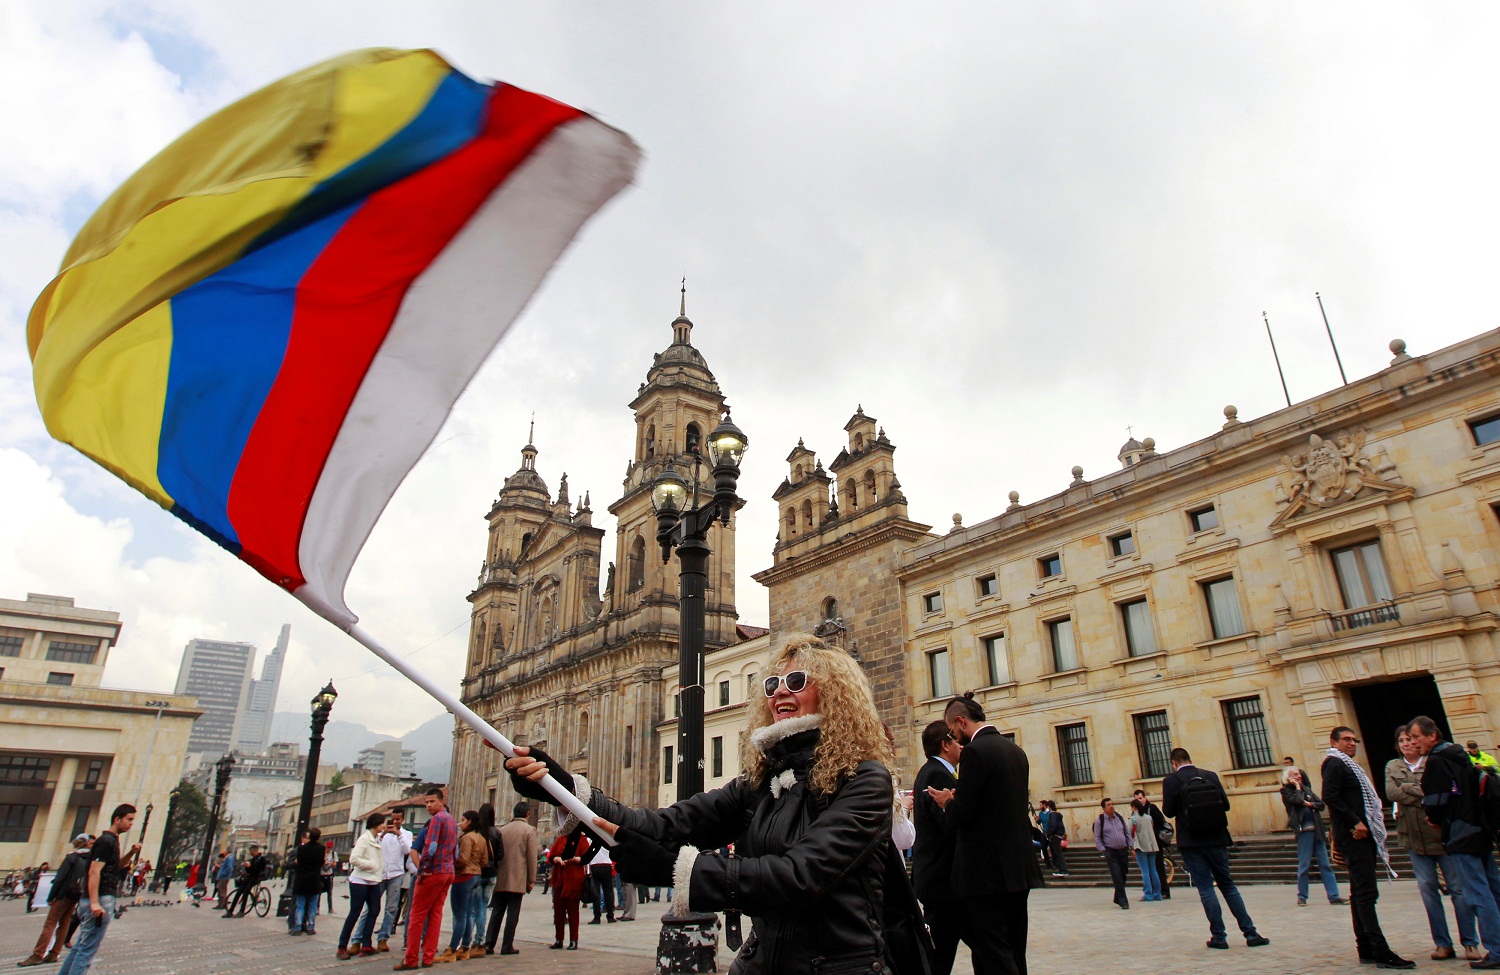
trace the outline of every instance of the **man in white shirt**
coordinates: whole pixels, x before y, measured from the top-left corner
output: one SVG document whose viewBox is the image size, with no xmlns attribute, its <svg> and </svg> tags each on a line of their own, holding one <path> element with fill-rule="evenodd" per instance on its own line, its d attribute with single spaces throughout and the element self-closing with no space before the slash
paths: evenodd
<svg viewBox="0 0 1500 975">
<path fill-rule="evenodd" d="M 589 924 L 600 924 L 601 907 L 606 915 L 609 923 L 616 923 L 615 910 L 615 892 L 612 860 L 609 853 L 609 847 L 603 843 L 599 843 L 595 856 L 590 860 L 589 872 L 596 885 L 597 894 L 594 906 L 594 915 Z"/>
<path fill-rule="evenodd" d="M 382 884 L 382 900 L 385 906 L 384 915 L 378 935 L 378 950 L 383 952 L 389 951 L 387 942 L 394 929 L 401 908 L 400 895 L 405 885 L 404 880 L 412 868 L 410 856 L 413 842 L 413 834 L 402 826 L 403 814 L 397 811 L 392 813 L 379 837 L 383 861 Z"/>
</svg>

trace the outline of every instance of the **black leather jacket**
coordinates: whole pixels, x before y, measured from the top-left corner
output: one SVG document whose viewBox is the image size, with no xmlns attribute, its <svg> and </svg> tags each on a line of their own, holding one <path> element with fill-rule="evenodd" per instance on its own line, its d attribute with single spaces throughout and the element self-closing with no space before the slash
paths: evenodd
<svg viewBox="0 0 1500 975">
<path fill-rule="evenodd" d="M 753 929 L 730 969 L 731 975 L 832 975 L 885 973 L 883 924 L 884 846 L 890 835 L 893 800 L 892 778 L 881 762 L 864 761 L 831 797 L 810 794 L 805 781 L 820 731 L 814 730 L 792 735 L 767 749 L 768 781 L 755 789 L 743 778 L 660 810 L 630 809 L 595 792 L 593 809 L 605 819 L 661 840 L 711 850 L 735 843 L 735 857 L 700 855 L 694 863 L 690 891 L 676 891 L 696 911 L 738 910 L 752 917 Z M 774 796 L 769 782 L 786 769 L 795 775 L 795 784 Z"/>
</svg>

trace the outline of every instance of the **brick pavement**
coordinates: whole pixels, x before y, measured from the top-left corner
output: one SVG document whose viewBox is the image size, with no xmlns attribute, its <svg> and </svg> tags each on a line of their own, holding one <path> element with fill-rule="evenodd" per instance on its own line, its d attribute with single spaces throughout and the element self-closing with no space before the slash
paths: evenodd
<svg viewBox="0 0 1500 975">
<path fill-rule="evenodd" d="M 1036 973 L 1105 971 L 1111 975 L 1169 975 L 1219 972 L 1237 975 L 1340 975 L 1362 971 L 1355 960 L 1348 908 L 1327 905 L 1317 894 L 1308 908 L 1296 908 L 1294 887 L 1266 885 L 1241 888 L 1254 918 L 1273 944 L 1251 950 L 1235 935 L 1227 953 L 1201 947 L 1208 933 L 1198 900 L 1190 888 L 1159 904 L 1134 903 L 1128 912 L 1112 906 L 1108 889 L 1047 889 L 1032 896 L 1030 968 Z M 134 908 L 111 926 L 100 958 L 92 970 L 99 975 L 219 975 L 268 975 L 338 970 L 360 975 L 388 972 L 400 957 L 394 952 L 369 959 L 340 962 L 333 957 L 346 903 L 340 901 L 338 917 L 320 916 L 316 937 L 287 937 L 283 920 L 272 917 L 225 920 L 210 907 Z M 551 951 L 550 900 L 539 892 L 527 897 L 518 934 L 519 956 L 491 957 L 433 969 L 439 975 L 614 975 L 648 975 L 652 970 L 661 904 L 641 904 L 636 922 L 582 926 L 580 951 Z M 1380 918 L 1394 948 L 1426 969 L 1455 973 L 1469 970 L 1463 962 L 1432 962 L 1425 917 L 1413 883 L 1381 884 Z M 0 967 L 24 957 L 39 933 L 43 914 L 26 915 L 17 902 L 0 905 Z M 954 975 L 973 975 L 963 946 Z M 727 971 L 731 955 L 721 950 L 719 971 Z"/>
</svg>

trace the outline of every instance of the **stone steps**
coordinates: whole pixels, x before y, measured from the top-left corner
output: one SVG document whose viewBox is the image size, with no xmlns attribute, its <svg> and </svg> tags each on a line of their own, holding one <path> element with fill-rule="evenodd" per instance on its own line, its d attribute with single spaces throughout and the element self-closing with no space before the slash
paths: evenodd
<svg viewBox="0 0 1500 975">
<path fill-rule="evenodd" d="M 1290 884 L 1296 882 L 1297 852 L 1294 836 L 1288 833 L 1244 839 L 1230 848 L 1231 871 L 1237 884 Z M 1090 845 L 1073 845 L 1066 853 L 1070 873 L 1069 877 L 1054 877 L 1044 865 L 1044 874 L 1048 887 L 1109 887 L 1111 883 L 1106 863 Z M 1403 879 L 1412 878 L 1410 860 L 1406 850 L 1393 843 L 1390 850 L 1392 865 Z M 1169 852 L 1178 870 L 1173 886 L 1186 885 L 1186 874 L 1179 851 L 1174 845 Z M 1128 886 L 1140 887 L 1140 876 L 1132 860 L 1127 880 Z M 1347 888 L 1347 874 L 1335 864 L 1334 870 L 1341 887 Z M 1315 888 L 1320 883 L 1315 875 L 1312 879 Z"/>
</svg>

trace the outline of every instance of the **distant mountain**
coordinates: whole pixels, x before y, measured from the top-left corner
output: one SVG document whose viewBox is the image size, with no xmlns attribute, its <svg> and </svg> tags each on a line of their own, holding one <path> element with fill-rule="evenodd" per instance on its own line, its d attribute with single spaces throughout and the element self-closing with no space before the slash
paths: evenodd
<svg viewBox="0 0 1500 975">
<path fill-rule="evenodd" d="M 401 737 L 403 748 L 416 751 L 417 776 L 427 781 L 446 782 L 451 761 L 453 718 L 446 712 L 442 712 Z M 345 767 L 354 764 L 361 750 L 398 736 L 379 734 L 358 723 L 332 719 L 325 728 L 320 762 Z M 271 741 L 298 742 L 305 754 L 310 734 L 310 716 L 304 712 L 276 712 L 272 720 Z"/>
</svg>

